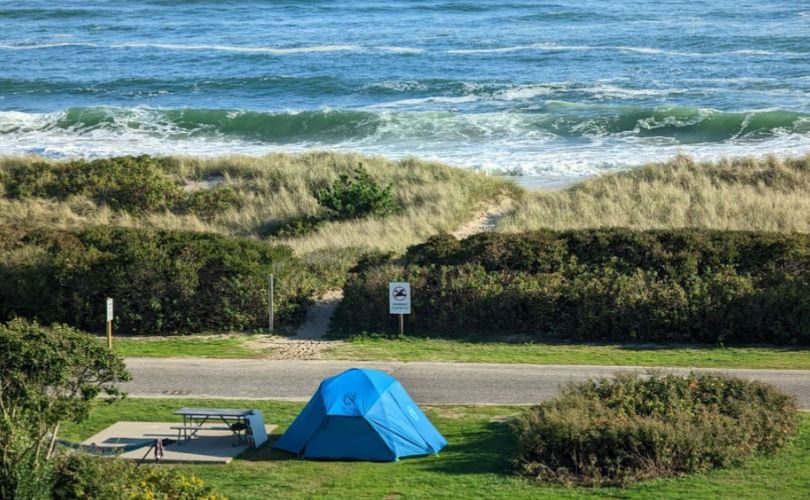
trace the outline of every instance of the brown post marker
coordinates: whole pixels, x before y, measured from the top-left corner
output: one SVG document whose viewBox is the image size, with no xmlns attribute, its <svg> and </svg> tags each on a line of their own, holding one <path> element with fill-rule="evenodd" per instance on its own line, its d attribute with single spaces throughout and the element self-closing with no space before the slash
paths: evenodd
<svg viewBox="0 0 810 500">
<path fill-rule="evenodd" d="M 113 310 L 113 298 L 106 298 L 106 328 L 108 348 L 112 351 L 112 332 Z"/>
<path fill-rule="evenodd" d="M 399 314 L 399 332 L 400 336 L 404 336 L 404 314 Z"/>
<path fill-rule="evenodd" d="M 268 278 L 268 305 L 269 309 L 268 314 L 268 333 L 272 332 L 274 328 L 274 275 L 270 274 Z"/>
</svg>

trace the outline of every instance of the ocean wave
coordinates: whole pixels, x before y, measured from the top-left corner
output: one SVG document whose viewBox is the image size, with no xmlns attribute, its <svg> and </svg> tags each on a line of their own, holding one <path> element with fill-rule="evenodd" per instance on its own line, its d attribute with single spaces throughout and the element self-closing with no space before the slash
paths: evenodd
<svg viewBox="0 0 810 500">
<path fill-rule="evenodd" d="M 635 106 L 548 101 L 529 112 L 502 112 L 462 113 L 445 111 L 335 110 L 268 112 L 239 110 L 180 108 L 174 109 L 97 107 L 73 108 L 51 113 L 0 112 L 0 137 L 29 132 L 67 132 L 73 134 L 92 134 L 100 131 L 162 136 L 171 139 L 198 137 L 228 138 L 281 144 L 295 142 L 330 144 L 343 141 L 407 140 L 467 141 L 486 140 L 495 137 L 522 140 L 527 138 L 574 137 L 594 138 L 616 136 L 628 136 L 665 138 L 681 144 L 724 141 L 745 138 L 754 140 L 781 134 L 810 134 L 810 115 L 777 109 L 726 112 L 710 109 L 686 107 L 643 108 Z"/>
<path fill-rule="evenodd" d="M 537 43 L 537 44 L 496 47 L 449 49 L 446 53 L 459 55 L 482 54 L 498 54 L 531 51 L 556 52 L 587 52 L 606 51 L 683 57 L 708 57 L 730 55 L 771 56 L 800 56 L 810 54 L 806 52 L 776 51 L 752 49 L 746 49 L 712 52 L 684 51 L 661 48 L 637 46 L 624 46 L 570 45 L 563 45 L 552 43 Z"/>
<path fill-rule="evenodd" d="M 374 52 L 409 55 L 428 53 L 426 48 L 382 45 L 383 46 L 368 46 L 353 44 L 333 44 L 285 47 L 211 44 L 189 44 L 142 42 L 128 42 L 105 44 L 75 41 L 69 42 L 25 43 L 15 44 L 0 44 L 0 49 L 9 50 L 38 50 L 71 47 L 99 48 L 104 49 L 130 49 L 135 48 L 177 51 L 202 51 L 282 55 L 312 53 L 351 52 L 369 53 Z M 685 51 L 662 48 L 637 46 L 562 45 L 554 43 L 537 43 L 533 44 L 497 47 L 453 48 L 432 51 L 451 55 L 502 54 L 532 51 L 547 52 L 601 52 L 605 51 L 681 57 L 708 57 L 741 55 L 752 56 L 784 56 L 793 57 L 810 55 L 810 52 L 780 51 L 757 49 L 742 49 L 713 52 Z"/>
<path fill-rule="evenodd" d="M 369 111 L 330 110 L 269 113 L 252 111 L 200 109 L 102 108 L 74 108 L 52 113 L 0 112 L 0 150 L 5 154 L 37 154 L 52 157 L 94 157 L 127 154 L 190 154 L 195 155 L 264 154 L 276 151 L 296 152 L 314 148 L 388 155 L 395 158 L 414 155 L 471 168 L 511 174 L 537 176 L 546 180 L 572 179 L 686 153 L 702 160 L 731 155 L 752 155 L 776 152 L 785 155 L 798 155 L 810 151 L 810 116 L 779 110 L 763 110 L 735 113 L 696 108 L 641 109 L 628 106 L 600 106 L 552 101 L 541 113 L 477 113 Z"/>
<path fill-rule="evenodd" d="M 382 51 L 387 52 L 399 54 L 420 54 L 425 52 L 425 49 L 421 48 L 410 47 L 388 46 L 380 46 L 378 49 Z"/>
<path fill-rule="evenodd" d="M 140 48 L 148 48 L 177 51 L 212 51 L 242 53 L 259 53 L 279 55 L 326 52 L 355 52 L 365 50 L 361 46 L 349 44 L 321 45 L 296 47 L 239 46 L 231 45 L 203 44 L 146 43 L 138 42 L 132 42 L 105 44 L 101 44 L 85 42 L 55 42 L 53 43 L 27 44 L 19 44 L 15 45 L 5 44 L 0 45 L 0 49 L 15 50 L 33 50 L 70 47 L 108 48 L 117 49 Z"/>
</svg>

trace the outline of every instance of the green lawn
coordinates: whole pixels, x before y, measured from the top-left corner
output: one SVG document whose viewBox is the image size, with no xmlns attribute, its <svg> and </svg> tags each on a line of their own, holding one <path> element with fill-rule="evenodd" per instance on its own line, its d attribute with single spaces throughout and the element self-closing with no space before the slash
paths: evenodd
<svg viewBox="0 0 810 500">
<path fill-rule="evenodd" d="M 770 347 L 729 347 L 681 345 L 580 344 L 555 342 L 539 343 L 516 343 L 410 338 L 395 340 L 372 338 L 356 338 L 345 342 L 339 342 L 322 353 L 323 358 L 349 360 L 386 360 L 509 363 L 666 366 L 733 368 L 810 369 L 810 349 Z M 186 357 L 251 358 L 270 357 L 273 351 L 252 348 L 248 344 L 255 336 L 234 334 L 227 336 L 195 336 L 140 338 L 115 338 L 115 351 L 124 357 Z"/>
<path fill-rule="evenodd" d="M 736 368 L 810 369 L 810 349 L 770 347 L 728 347 L 684 345 L 666 345 L 543 343 L 511 343 L 411 338 L 396 340 L 358 338 L 343 344 L 328 352 L 328 357 L 335 359 L 368 360 L 437 361 L 508 363 L 609 365 L 650 366 L 668 366 Z"/>
<path fill-rule="evenodd" d="M 655 481 L 625 489 L 611 488 L 596 489 L 570 488 L 538 484 L 510 475 L 509 464 L 512 442 L 508 428 L 501 420 L 518 412 L 521 408 L 498 406 L 476 407 L 459 406 L 455 407 L 426 407 L 426 413 L 451 444 L 437 457 L 405 459 L 398 463 L 333 462 L 297 460 L 266 445 L 257 451 L 249 452 L 228 465 L 187 465 L 179 467 L 195 474 L 233 499 L 298 498 L 420 498 L 430 497 L 551 498 L 808 498 L 810 492 L 810 416 L 803 417 L 799 437 L 786 449 L 772 457 L 757 457 L 742 467 L 676 479 Z M 278 424 L 283 431 L 303 405 L 299 403 L 268 401 L 231 401 L 171 399 L 128 399 L 113 405 L 100 404 L 89 420 L 81 425 L 63 425 L 62 437 L 73 439 L 86 438 L 117 420 L 173 421 L 172 411 L 182 406 L 248 407 L 261 409 L 269 422 Z"/>
<path fill-rule="evenodd" d="M 232 335 L 228 336 L 189 336 L 167 337 L 146 337 L 142 338 L 130 337 L 114 337 L 114 350 L 120 355 L 126 357 L 197 357 L 220 358 L 253 358 L 261 356 L 262 354 L 246 345 L 247 336 L 239 335 Z"/>
</svg>

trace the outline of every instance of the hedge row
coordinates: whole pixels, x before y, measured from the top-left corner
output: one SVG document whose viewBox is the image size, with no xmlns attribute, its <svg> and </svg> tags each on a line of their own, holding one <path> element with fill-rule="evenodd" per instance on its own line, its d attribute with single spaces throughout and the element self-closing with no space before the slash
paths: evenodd
<svg viewBox="0 0 810 500">
<path fill-rule="evenodd" d="M 289 323 L 300 316 L 309 297 L 322 285 L 286 247 L 269 245 L 256 241 L 208 234 L 100 227 L 75 232 L 0 226 L 0 320 L 18 316 L 37 320 L 46 324 L 58 322 L 97 332 L 103 329 L 105 297 L 115 298 L 115 331 L 128 334 L 168 334 L 207 331 L 253 329 L 267 325 L 267 276 L 273 272 L 282 286 L 277 287 L 275 306 L 279 324 Z"/>
<path fill-rule="evenodd" d="M 412 287 L 413 314 L 407 320 L 408 333 L 435 336 L 459 336 L 550 335 L 579 340 L 695 342 L 761 342 L 781 344 L 810 344 L 810 240 L 807 236 L 688 230 L 639 232 L 617 229 L 560 232 L 544 231 L 522 234 L 480 234 L 462 241 L 443 235 L 411 249 L 400 262 L 368 258 L 345 283 L 344 300 L 333 319 L 333 329 L 339 333 L 396 332 L 396 319 L 387 314 L 387 283 L 392 280 L 408 280 Z"/>
<path fill-rule="evenodd" d="M 123 210 L 136 213 L 169 210 L 180 213 L 194 213 L 201 216 L 212 216 L 225 209 L 239 205 L 240 201 L 236 193 L 228 187 L 220 187 L 192 192 L 185 192 L 179 184 L 167 174 L 169 160 L 142 155 L 90 160 L 81 159 L 73 160 L 63 164 L 43 161 L 13 163 L 0 173 L 0 191 L 10 198 L 23 199 L 31 197 L 65 199 L 71 196 L 84 196 L 116 210 Z"/>
<path fill-rule="evenodd" d="M 637 375 L 621 375 L 614 379 L 602 379 L 567 386 L 557 398 L 534 407 L 518 418 L 514 427 L 517 437 L 517 451 L 514 463 L 518 473 L 545 481 L 591 485 L 612 484 L 623 485 L 636 481 L 737 465 L 754 454 L 770 453 L 782 447 L 795 433 L 798 419 L 795 400 L 766 384 L 707 374 L 691 374 L 687 376 L 655 375 L 643 378 Z"/>
<path fill-rule="evenodd" d="M 521 271 L 533 274 L 557 272 L 570 267 L 611 268 L 623 273 L 639 269 L 652 271 L 679 279 L 729 266 L 740 274 L 766 275 L 778 270 L 808 264 L 810 255 L 810 234 L 795 234 L 693 229 L 640 231 L 614 228 L 565 231 L 535 231 L 523 233 L 480 233 L 460 241 L 450 235 L 442 234 L 432 237 L 424 244 L 413 246 L 408 251 L 404 261 L 410 264 L 442 265 L 480 264 L 488 271 Z"/>
</svg>

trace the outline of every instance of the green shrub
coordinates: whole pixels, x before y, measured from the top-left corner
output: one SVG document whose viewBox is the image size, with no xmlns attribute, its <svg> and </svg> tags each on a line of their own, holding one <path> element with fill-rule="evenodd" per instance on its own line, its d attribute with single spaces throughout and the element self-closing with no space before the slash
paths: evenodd
<svg viewBox="0 0 810 500">
<path fill-rule="evenodd" d="M 624 485 L 636 481 L 677 475 L 736 465 L 755 454 L 775 452 L 795 434 L 798 417 L 795 400 L 766 384 L 713 375 L 693 373 L 687 376 L 655 375 L 648 377 L 629 375 L 568 385 L 557 398 L 534 407 L 518 418 L 514 426 L 518 443 L 514 463 L 517 473 L 544 481 L 590 485 Z"/>
<path fill-rule="evenodd" d="M 0 175 L 0 179 L 4 186 L 5 195 L 12 198 L 43 197 L 51 196 L 53 189 L 52 187 L 56 180 L 55 172 L 50 163 L 42 162 L 32 162 L 29 164 L 23 164 L 13 165 L 5 172 Z"/>
<path fill-rule="evenodd" d="M 65 421 L 80 422 L 88 416 L 93 404 L 102 395 L 109 402 L 124 396 L 115 384 L 129 380 L 124 361 L 91 336 L 61 325 L 46 327 L 19 319 L 0 324 L 0 382 L 0 490 L 0 498 L 49 499 L 49 493 L 53 478 L 50 459 L 52 440 L 60 424 Z"/>
<path fill-rule="evenodd" d="M 397 206 L 391 194 L 392 186 L 380 187 L 362 166 L 362 164 L 349 173 L 343 173 L 331 186 L 316 191 L 314 195 L 320 205 L 327 209 L 333 219 L 350 219 L 368 216 L 383 216 L 391 214 L 397 210 Z"/>
<path fill-rule="evenodd" d="M 332 320 L 336 333 L 396 332 L 395 318 L 387 314 L 387 282 L 397 278 L 411 282 L 413 311 L 407 322 L 410 334 L 452 336 L 529 334 L 583 340 L 674 342 L 810 344 L 810 236 L 688 230 L 639 232 L 617 229 L 560 232 L 544 231 L 511 235 L 484 233 L 460 241 L 442 234 L 410 249 L 401 261 L 379 262 L 356 269 L 344 285 L 344 299 Z"/>
<path fill-rule="evenodd" d="M 204 218 L 210 218 L 229 209 L 239 207 L 241 203 L 241 198 L 232 188 L 219 186 L 209 189 L 203 189 L 184 194 L 174 205 L 174 209 L 180 212 L 196 214 Z"/>
<path fill-rule="evenodd" d="M 214 500 L 225 499 L 225 497 L 204 484 L 202 480 L 192 475 L 187 475 L 178 470 L 171 468 L 150 466 L 138 467 L 133 463 L 118 459 L 92 457 L 76 454 L 70 454 L 60 458 L 55 469 L 55 480 L 53 488 L 53 498 L 68 500 L 79 499 L 104 500 L 131 499 Z"/>
<path fill-rule="evenodd" d="M 277 319 L 280 324 L 293 322 L 300 317 L 310 296 L 324 287 L 286 247 L 269 245 L 258 241 L 192 232 L 173 232 L 101 227 L 74 232 L 0 226 L 0 319 L 15 316 L 35 318 L 44 323 L 63 322 L 90 331 L 99 331 L 103 321 L 105 297 L 115 298 L 115 327 L 117 332 L 132 334 L 166 334 L 221 330 L 251 330 L 265 325 L 267 306 L 267 275 L 274 273 L 279 283 L 275 300 Z"/>
<path fill-rule="evenodd" d="M 211 217 L 227 209 L 239 206 L 241 199 L 231 187 L 223 186 L 190 192 L 183 191 L 178 182 L 168 174 L 177 167 L 170 164 L 172 160 L 143 155 L 98 159 L 90 161 L 82 159 L 62 163 L 46 162 L 27 162 L 13 163 L 0 174 L 0 182 L 4 187 L 5 197 L 23 199 L 31 197 L 63 199 L 73 196 L 83 196 L 114 210 L 121 210 L 133 213 L 143 213 L 167 210 L 183 213 L 191 213 L 206 217 Z"/>
</svg>

